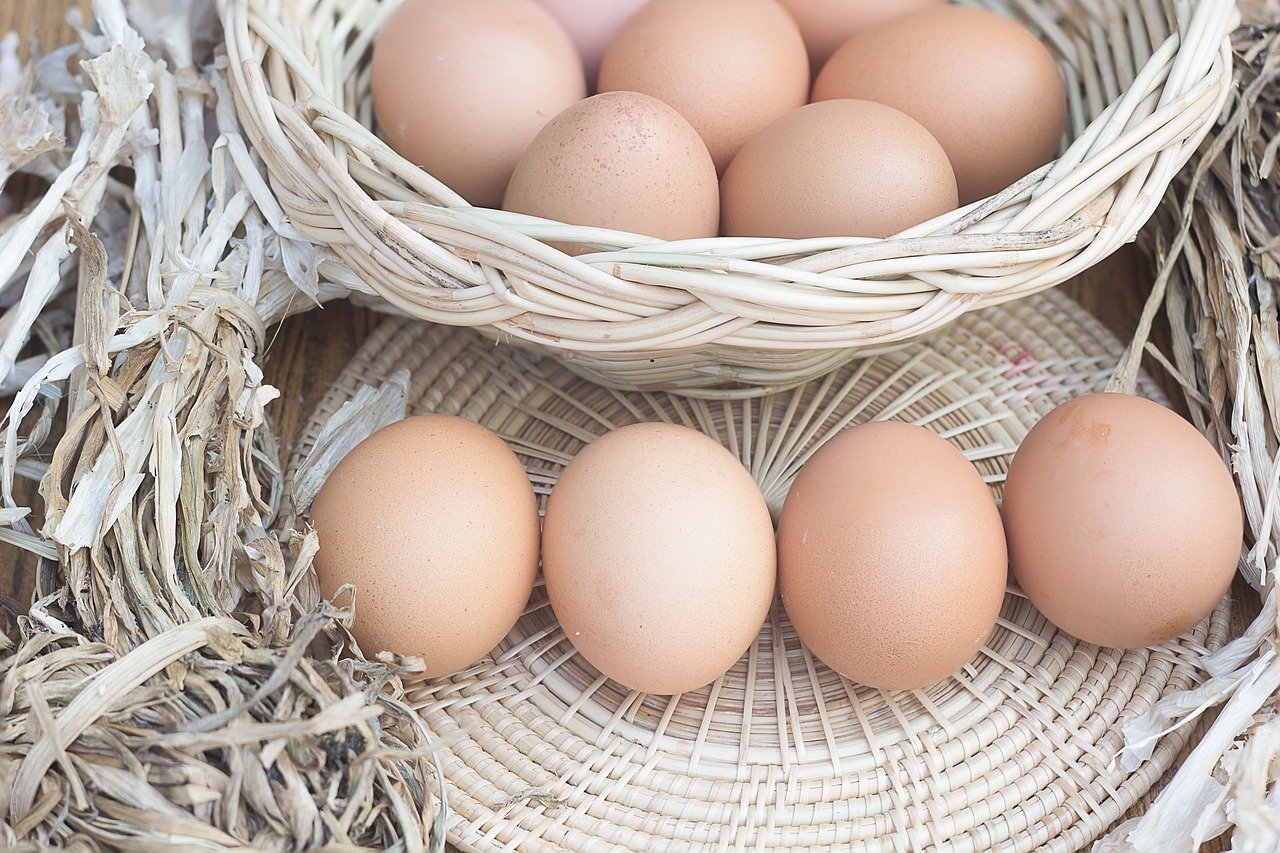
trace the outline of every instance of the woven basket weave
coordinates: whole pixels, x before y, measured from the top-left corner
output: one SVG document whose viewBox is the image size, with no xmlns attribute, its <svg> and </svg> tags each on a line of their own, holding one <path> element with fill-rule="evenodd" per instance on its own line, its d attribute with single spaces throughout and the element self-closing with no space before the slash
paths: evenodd
<svg viewBox="0 0 1280 853">
<path fill-rule="evenodd" d="M 803 649 L 778 605 L 749 653 L 713 686 L 674 698 L 633 693 L 602 677 L 576 653 L 560 629 L 540 585 L 518 625 L 491 656 L 457 676 L 411 686 L 408 698 L 440 741 L 450 804 L 449 840 L 467 851 L 935 850 L 1081 850 L 1144 794 L 1183 746 L 1187 730 L 1167 735 L 1132 775 L 1117 769 L 1121 723 L 1147 711 L 1160 697 L 1201 682 L 1198 658 L 1225 642 L 1227 601 L 1190 634 L 1154 649 L 1119 651 L 1084 644 L 1056 630 L 1015 590 L 1009 590 L 995 635 L 961 672 L 924 690 L 885 693 L 842 680 Z M 590 383 L 553 362 L 490 343 L 472 331 L 392 318 L 376 330 L 313 414 L 290 468 L 294 478 L 327 420 L 362 387 L 407 375 L 409 412 L 441 411 L 469 417 L 498 431 L 521 457 L 543 499 L 575 450 L 610 427 L 659 418 L 687 423 L 719 437 L 752 471 L 776 511 L 799 461 L 845 423 L 893 417 L 933 428 L 963 449 L 998 494 L 1010 453 L 1040 415 L 1070 396 L 1103 388 L 1121 347 L 1098 323 L 1062 295 L 1051 293 L 967 316 L 934 338 L 855 363 L 801 388 L 754 400 L 710 402 L 661 393 L 618 392 Z M 1139 392 L 1159 399 L 1159 391 L 1144 377 Z"/>
<path fill-rule="evenodd" d="M 1238 18 L 1232 0 L 985 0 L 981 4 L 1019 19 L 1040 35 L 1059 61 L 1070 96 L 1069 140 L 1058 160 L 996 195 L 886 239 L 761 240 L 729 238 L 663 243 L 638 235 L 572 226 L 467 205 L 456 193 L 391 151 L 374 133 L 369 88 L 370 45 L 396 0 L 219 0 L 230 63 L 229 80 L 244 129 L 267 166 L 276 198 L 296 229 L 333 250 L 323 274 L 404 314 L 450 325 L 482 327 L 489 335 L 553 349 L 576 371 L 613 387 L 680 390 L 697 394 L 750 394 L 797 384 L 836 367 L 856 348 L 885 346 L 937 329 L 969 310 L 1047 289 L 1088 268 L 1133 238 L 1214 121 L 1230 88 L 1229 34 Z M 572 259 L 539 241 L 556 240 L 594 245 L 600 252 Z"/>
</svg>

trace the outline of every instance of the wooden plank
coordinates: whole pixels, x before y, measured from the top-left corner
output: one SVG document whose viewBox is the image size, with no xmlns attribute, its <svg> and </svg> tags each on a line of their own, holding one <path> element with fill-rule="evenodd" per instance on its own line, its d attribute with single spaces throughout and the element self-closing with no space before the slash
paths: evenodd
<svg viewBox="0 0 1280 853">
<path fill-rule="evenodd" d="M 71 17 L 87 15 L 91 0 L 0 0 L 0 36 L 12 31 L 19 35 L 19 56 L 24 59 L 72 42 L 77 38 L 77 29 L 72 24 Z M 9 633 L 14 626 L 11 621 L 12 612 L 26 612 L 34 587 L 38 561 L 31 554 L 0 542 L 0 606 L 0 629 Z M 22 481 L 15 485 L 15 497 L 21 505 L 33 505 L 38 501 L 34 484 Z M 28 190 L 31 185 L 16 177 L 6 192 L 21 193 Z"/>
<path fill-rule="evenodd" d="M 24 58 L 32 55 L 32 49 L 38 46 L 43 53 L 73 41 L 76 36 L 76 29 L 69 21 L 69 15 L 86 16 L 90 8 L 90 0 L 0 0 L 0 35 L 11 31 L 17 33 L 21 39 L 20 53 Z"/>
</svg>

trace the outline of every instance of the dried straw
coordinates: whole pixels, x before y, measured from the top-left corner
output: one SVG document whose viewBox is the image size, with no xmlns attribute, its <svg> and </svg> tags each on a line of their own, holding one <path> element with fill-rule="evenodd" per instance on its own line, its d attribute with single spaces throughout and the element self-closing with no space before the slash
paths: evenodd
<svg viewBox="0 0 1280 853">
<path fill-rule="evenodd" d="M 13 296 L 0 323 L 0 376 L 13 376 L 16 358 L 37 326 L 46 351 L 33 359 L 4 423 L 4 537 L 46 558 L 18 648 L 0 663 L 0 844 L 142 850 L 352 848 L 440 850 L 444 813 L 429 734 L 405 704 L 398 670 L 376 661 L 325 658 L 326 636 L 340 637 L 350 613 L 320 601 L 309 566 L 316 540 L 272 532 L 282 493 L 279 451 L 262 409 L 276 395 L 257 364 L 271 321 L 347 290 L 321 281 L 324 252 L 289 227 L 268 191 L 259 159 L 249 151 L 226 96 L 225 59 L 198 35 L 217 25 L 209 3 L 99 1 L 94 7 L 101 35 L 85 35 L 77 48 L 82 72 L 65 80 L 30 66 L 0 90 L 11 111 L 0 125 L 0 175 L 29 171 L 52 179 L 42 199 L 3 222 L 0 238 L 0 295 Z M 44 521 L 38 533 L 13 498 L 17 476 L 39 479 Z M 45 306 L 61 294 L 74 298 L 74 327 L 57 329 Z M 65 422 L 52 452 L 39 461 L 56 416 Z M 128 185 L 111 174 L 120 165 L 133 170 Z"/>
</svg>

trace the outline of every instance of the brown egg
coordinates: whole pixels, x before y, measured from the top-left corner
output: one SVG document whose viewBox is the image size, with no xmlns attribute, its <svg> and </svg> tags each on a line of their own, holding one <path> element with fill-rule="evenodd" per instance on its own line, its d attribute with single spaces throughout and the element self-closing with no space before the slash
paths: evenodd
<svg viewBox="0 0 1280 853">
<path fill-rule="evenodd" d="M 508 180 L 525 146 L 551 117 L 586 95 L 582 64 L 572 41 L 551 14 L 531 0 L 405 0 L 378 31 L 373 51 L 371 81 L 374 110 L 381 135 L 395 151 L 450 187 L 473 205 L 498 207 Z"/>
<path fill-rule="evenodd" d="M 552 492 L 545 512 L 542 556 L 544 579 L 552 607 L 573 646 L 599 671 L 633 690 L 675 695 L 713 682 L 737 661 L 757 637 L 773 599 L 776 567 L 772 524 L 763 496 L 747 470 L 728 450 L 704 434 L 682 426 L 646 422 L 613 430 L 582 449 L 563 471 Z"/>
<path fill-rule="evenodd" d="M 367 655 L 385 650 L 423 658 L 428 676 L 448 675 L 481 659 L 512 629 L 526 604 L 536 579 L 539 547 L 539 521 L 536 499 L 522 464 L 498 435 L 478 424 L 445 414 L 407 418 L 375 432 L 347 454 L 329 476 L 311 507 L 310 518 L 321 539 L 315 565 L 322 594 L 330 598 L 344 582 L 356 585 L 356 616 L 352 632 Z"/>
<path fill-rule="evenodd" d="M 696 131 L 673 108 L 650 96 L 632 92 L 610 92 L 587 98 L 557 115 L 531 142 L 512 176 L 503 203 L 503 208 L 571 224 L 615 229 L 668 240 L 715 236 L 719 220 L 719 196 L 715 169 L 706 148 Z M 580 253 L 585 247 L 560 245 L 563 250 Z"/>
<path fill-rule="evenodd" d="M 1112 393 L 1088 395 L 1068 401 L 1044 416 L 1025 437 L 1009 467 L 1002 508 L 1013 573 L 1030 600 L 1053 624 L 1084 641 L 1104 646 L 1134 648 L 1157 644 L 1186 633 L 1212 611 L 1227 590 L 1235 574 L 1242 546 L 1243 516 L 1232 476 L 1215 449 L 1191 424 L 1166 407 L 1140 397 Z"/>
<path fill-rule="evenodd" d="M 1066 118 L 1066 96 L 1062 77 L 1050 53 L 1033 34 L 1017 23 L 985 9 L 944 5 L 894 19 L 849 38 L 830 58 L 814 82 L 812 99 L 857 98 L 880 102 L 904 111 L 930 130 L 948 154 L 955 172 L 961 205 L 990 196 L 1055 158 Z"/>
<path fill-rule="evenodd" d="M 893 18 L 947 2 L 947 0 L 778 0 L 795 20 L 808 49 L 811 67 L 815 74 L 836 49 L 851 36 Z"/>
<path fill-rule="evenodd" d="M 992 632 L 1002 604 L 1007 577 L 1006 549 L 997 507 L 980 474 L 958 449 L 928 429 L 889 420 L 858 425 L 835 435 L 805 463 L 785 498 L 777 533 L 780 589 L 786 610 L 804 644 L 828 666 L 856 682 L 884 689 L 922 688 L 955 672 L 974 656 Z"/>
<path fill-rule="evenodd" d="M 943 148 L 923 126 L 899 110 L 869 101 L 830 100 L 801 107 L 777 119 L 742 147 L 721 180 L 721 228 L 723 235 L 794 238 L 829 236 L 853 236 L 883 238 L 957 207 L 956 179 Z"/>
<path fill-rule="evenodd" d="M 702 136 L 721 174 L 740 147 L 773 120 L 805 103 L 810 78 L 806 48 L 793 20 L 775 0 L 651 0 L 626 23 L 606 52 L 599 72 L 599 91 L 628 90 L 647 93 L 673 106 Z"/>
</svg>

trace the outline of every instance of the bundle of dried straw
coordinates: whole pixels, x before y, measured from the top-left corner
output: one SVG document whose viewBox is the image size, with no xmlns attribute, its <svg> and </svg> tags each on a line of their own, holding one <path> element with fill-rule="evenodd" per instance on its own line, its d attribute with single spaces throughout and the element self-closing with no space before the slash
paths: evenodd
<svg viewBox="0 0 1280 853">
<path fill-rule="evenodd" d="M 225 65 L 209 3 L 99 1 L 94 6 L 99 33 L 25 68 L 13 61 L 11 40 L 0 62 L 0 185 L 23 170 L 49 183 L 41 198 L 0 220 L 0 376 L 17 394 L 4 422 L 2 537 L 43 557 L 35 600 L 0 665 L 0 847 L 157 850 L 252 847 L 258 849 L 342 848 L 442 849 L 445 808 L 437 789 L 427 731 L 402 702 L 398 673 L 384 663 L 312 655 L 347 614 L 321 601 L 309 571 L 315 538 L 272 531 L 281 493 L 281 463 L 263 408 L 275 395 L 258 366 L 270 322 L 346 291 L 322 280 L 325 252 L 293 232 L 269 193 L 260 161 L 244 142 L 225 91 Z M 40 481 L 42 526 L 14 499 L 17 476 Z"/>
</svg>

